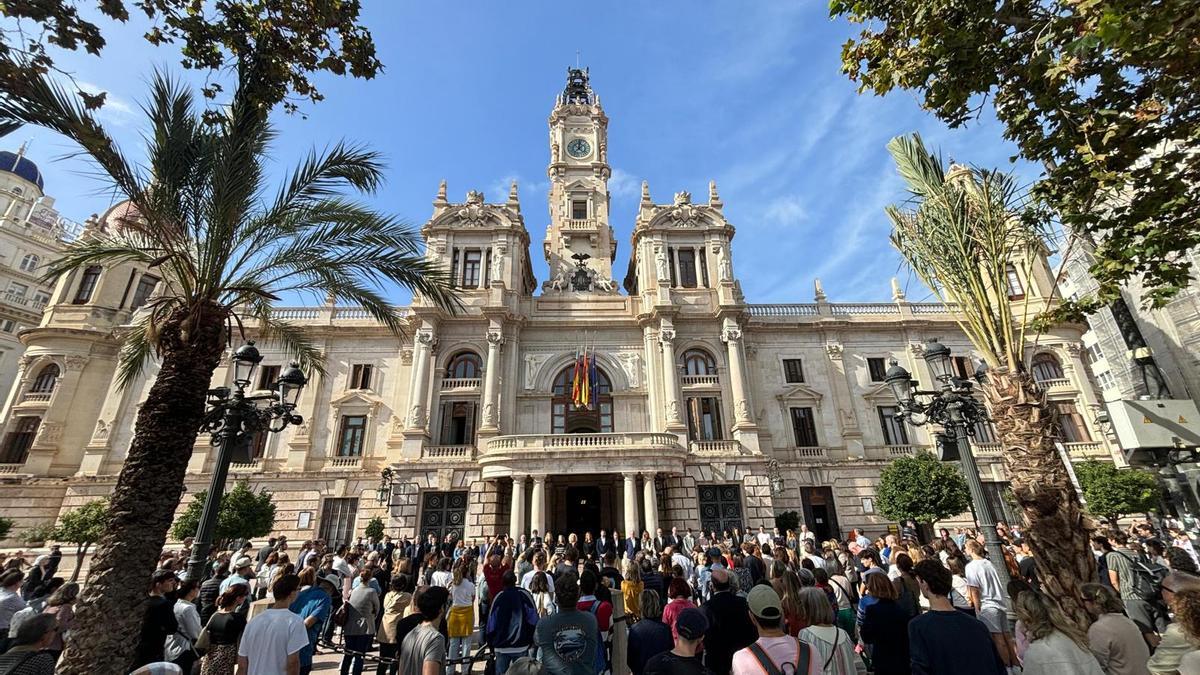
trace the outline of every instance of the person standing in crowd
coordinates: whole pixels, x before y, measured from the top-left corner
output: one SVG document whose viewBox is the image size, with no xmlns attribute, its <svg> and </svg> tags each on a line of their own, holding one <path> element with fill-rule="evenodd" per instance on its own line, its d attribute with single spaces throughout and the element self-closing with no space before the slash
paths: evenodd
<svg viewBox="0 0 1200 675">
<path fill-rule="evenodd" d="M 150 599 L 143 619 L 140 636 L 133 663 L 134 668 L 150 663 L 164 661 L 164 648 L 167 636 L 174 634 L 179 629 L 174 610 L 175 600 L 174 596 L 178 580 L 173 571 L 160 569 L 154 572 L 151 578 Z"/>
<path fill-rule="evenodd" d="M 867 585 L 870 595 L 875 601 L 866 608 L 859 630 L 862 642 L 869 646 L 875 675 L 907 675 L 911 672 L 908 641 L 908 624 L 915 614 L 898 602 L 898 584 L 887 579 L 885 575 L 877 574 L 868 577 Z M 899 554 L 910 561 L 908 554 Z"/>
<path fill-rule="evenodd" d="M 649 660 L 653 657 L 672 648 L 673 644 L 671 629 L 662 622 L 662 607 L 657 591 L 645 590 L 640 595 L 639 602 L 642 614 L 641 619 L 628 630 L 627 664 L 634 675 L 642 675 Z"/>
<path fill-rule="evenodd" d="M 1005 589 L 1001 586 L 998 575 L 992 562 L 986 558 L 984 545 L 974 538 L 966 542 L 965 548 L 970 560 L 965 569 L 965 578 L 968 585 L 969 599 L 976 613 L 976 617 L 987 627 L 996 645 L 997 651 L 1007 668 L 1018 664 L 1015 651 L 1015 646 L 1007 625 L 1007 606 L 1005 602 Z"/>
<path fill-rule="evenodd" d="M 1186 654 L 1196 650 L 1196 646 L 1184 630 L 1182 622 L 1176 621 L 1168 625 L 1146 666 L 1153 675 L 1174 675 L 1179 671 L 1181 661 Z M 1172 570 L 1162 582 L 1160 587 L 1163 600 L 1172 611 L 1177 614 L 1184 609 L 1184 603 L 1187 595 L 1180 597 L 1185 591 L 1200 592 L 1200 577 L 1189 573 Z"/>
<path fill-rule="evenodd" d="M 757 639 L 758 634 L 750 616 L 747 600 L 735 594 L 731 587 L 731 575 L 729 570 L 723 567 L 713 568 L 711 576 L 712 596 L 703 606 L 709 623 L 709 629 L 706 633 L 704 655 L 705 665 L 715 673 L 729 673 L 734 653 L 747 647 Z"/>
<path fill-rule="evenodd" d="M 812 668 L 815 657 L 809 645 L 788 635 L 784 629 L 784 619 L 781 601 L 774 589 L 768 585 L 756 585 L 750 591 L 747 598 L 749 617 L 757 631 L 758 639 L 747 647 L 736 652 L 732 659 L 732 675 L 757 675 L 788 672 L 786 664 L 792 664 L 789 672 L 802 673 L 821 672 Z"/>
<path fill-rule="evenodd" d="M 206 624 L 211 617 L 217 610 L 216 600 L 221 594 L 220 586 L 229 575 L 229 566 L 228 562 L 221 562 L 216 568 L 213 576 L 202 583 L 198 594 L 199 613 L 202 623 Z"/>
<path fill-rule="evenodd" d="M 442 622 L 449 597 L 449 591 L 438 585 L 418 590 L 416 602 L 420 623 L 403 637 L 400 650 L 400 672 L 404 675 L 443 675 L 446 661 L 446 643 L 438 628 Z"/>
<path fill-rule="evenodd" d="M 948 598 L 952 589 L 951 574 L 938 560 L 926 559 L 914 564 L 914 572 L 923 596 L 929 601 L 929 610 L 909 622 L 908 632 L 912 675 L 1005 675 L 1006 668 L 1000 658 L 988 628 L 978 620 L 955 609 Z"/>
<path fill-rule="evenodd" d="M 1020 593 L 1015 604 L 1015 611 L 1022 623 L 1030 643 L 1025 652 L 1022 667 L 1024 675 L 1106 675 L 1089 649 L 1087 637 L 1050 602 L 1040 594 L 1030 590 Z"/>
<path fill-rule="evenodd" d="M 389 590 L 383 601 L 383 616 L 378 629 L 379 655 L 379 662 L 376 675 L 397 675 L 399 666 L 398 658 L 400 645 L 397 636 L 399 623 L 412 603 L 411 583 L 409 575 L 400 573 L 392 577 Z"/>
<path fill-rule="evenodd" d="M 597 618 L 589 612 L 579 611 L 579 583 L 573 572 L 567 572 L 556 582 L 555 592 L 559 612 L 540 620 L 535 630 L 535 642 L 541 653 L 544 671 L 550 675 L 595 675 L 600 646 L 598 642 L 599 632 Z"/>
<path fill-rule="evenodd" d="M 364 655 L 372 649 L 381 603 L 379 596 L 372 584 L 367 582 L 372 572 L 369 567 L 365 567 L 359 578 L 363 581 L 352 592 L 348 601 L 345 626 L 343 626 L 344 652 L 340 668 L 341 675 L 361 675 L 364 665 Z"/>
<path fill-rule="evenodd" d="M 55 654 L 56 658 L 64 650 L 64 639 L 66 635 L 74 626 L 74 605 L 77 599 L 80 588 L 78 583 L 67 583 L 54 592 L 49 599 L 43 613 L 54 615 L 57 620 L 57 628 L 54 639 L 47 649 Z"/>
<path fill-rule="evenodd" d="M 167 636 L 164 648 L 164 660 L 174 663 L 186 674 L 190 674 L 197 659 L 194 644 L 200 633 L 202 626 L 195 601 L 199 591 L 198 581 L 188 579 L 179 586 L 173 608 L 174 617 L 178 627 L 173 634 Z"/>
<path fill-rule="evenodd" d="M 824 592 L 812 587 L 806 587 L 800 591 L 799 598 L 800 610 L 806 626 L 799 634 L 799 640 L 811 649 L 812 667 L 818 672 L 828 675 L 847 675 L 862 674 L 866 672 L 865 664 L 855 652 L 854 643 L 849 633 L 834 625 L 835 617 L 832 606 Z M 907 649 L 904 650 L 904 663 L 907 664 Z M 876 673 L 888 672 L 876 669 Z"/>
<path fill-rule="evenodd" d="M 673 639 L 677 638 L 676 619 L 685 610 L 695 606 L 691 601 L 691 590 L 686 580 L 681 577 L 676 577 L 671 580 L 668 592 L 669 602 L 662 612 L 662 622 L 671 629 Z"/>
<path fill-rule="evenodd" d="M 249 587 L 250 583 L 257 578 L 254 572 L 252 559 L 244 556 L 237 559 L 233 565 L 234 573 L 221 582 L 219 589 L 220 593 L 224 593 L 232 584 L 244 584 Z"/>
<path fill-rule="evenodd" d="M 468 556 L 455 564 L 448 589 L 451 597 L 451 605 L 447 619 L 450 640 L 449 647 L 449 660 L 461 659 L 469 655 L 470 647 L 470 639 L 474 630 L 474 603 L 476 588 L 473 578 L 475 565 L 473 559 Z M 469 664 L 463 664 L 462 673 L 468 673 Z"/>
<path fill-rule="evenodd" d="M 693 606 L 680 613 L 676 620 L 676 635 L 672 649 L 663 651 L 649 659 L 644 668 L 645 675 L 712 675 L 712 671 L 703 665 L 699 656 L 705 634 L 709 627 L 708 621 L 703 611 Z"/>
<path fill-rule="evenodd" d="M 1080 587 L 1084 606 L 1092 620 L 1087 635 L 1090 649 L 1100 665 L 1108 675 L 1149 675 L 1147 664 L 1150 654 L 1140 629 L 1124 612 L 1124 606 L 1119 597 L 1112 589 L 1097 583 L 1089 583 Z"/>
<path fill-rule="evenodd" d="M 557 609 L 552 588 L 551 576 L 544 572 L 537 572 L 527 590 L 532 594 L 535 608 L 540 618 L 556 613 Z"/>
<path fill-rule="evenodd" d="M 516 577 L 512 570 L 506 570 L 501 579 L 501 591 L 493 598 L 491 609 L 486 622 L 484 633 L 484 641 L 494 649 L 496 657 L 496 675 L 504 675 L 513 661 L 527 654 L 533 643 L 534 632 L 540 618 L 530 595 L 525 591 L 516 587 Z"/>
<path fill-rule="evenodd" d="M 19 591 L 24 575 L 19 569 L 12 568 L 0 575 L 0 654 L 4 654 L 9 647 L 10 640 L 8 636 L 13 615 L 27 607 L 27 603 L 20 597 Z"/>
<path fill-rule="evenodd" d="M 284 575 L 273 584 L 271 591 L 274 601 L 268 609 L 247 624 L 238 649 L 238 675 L 280 675 L 300 672 L 300 652 L 309 642 L 303 619 L 288 609 L 298 594 L 300 583 L 299 577 L 295 575 Z"/>
<path fill-rule="evenodd" d="M 299 616 L 305 626 L 308 643 L 300 652 L 300 675 L 307 675 L 313 669 L 313 660 L 318 640 L 330 617 L 332 610 L 332 599 L 335 595 L 340 597 L 341 581 L 336 574 L 330 573 L 323 576 L 315 576 L 314 570 L 314 583 L 299 592 L 289 608 L 293 612 Z M 313 569 L 306 567 L 306 573 Z"/>
<path fill-rule="evenodd" d="M 1152 580 L 1139 573 L 1137 555 L 1128 548 L 1125 532 L 1113 531 L 1111 542 L 1103 537 L 1093 537 L 1093 545 L 1102 548 L 1107 565 L 1109 585 L 1118 593 L 1124 605 L 1126 613 L 1140 628 L 1148 640 L 1157 639 L 1157 633 L 1165 629 L 1165 616 L 1161 617 L 1156 603 L 1146 599 L 1155 596 Z"/>
<path fill-rule="evenodd" d="M 1195 645 L 1200 645 L 1200 590 L 1180 590 L 1176 595 L 1173 605 L 1175 613 L 1175 619 L 1188 639 Z M 1200 673 L 1200 649 L 1185 653 L 1180 660 L 1179 671 L 1181 675 L 1191 675 L 1195 673 Z"/>
<path fill-rule="evenodd" d="M 56 618 L 48 614 L 39 614 L 21 624 L 11 642 L 11 646 L 0 658 L 0 673 L 7 675 L 53 675 L 56 663 L 56 656 L 48 650 L 57 633 Z"/>
<path fill-rule="evenodd" d="M 248 595 L 248 587 L 239 584 L 233 586 L 215 600 L 216 611 L 205 624 L 209 640 L 209 650 L 203 660 L 201 675 L 233 675 L 238 662 L 238 646 L 246 625 L 246 619 L 242 614 L 235 611 L 242 603 Z"/>
</svg>

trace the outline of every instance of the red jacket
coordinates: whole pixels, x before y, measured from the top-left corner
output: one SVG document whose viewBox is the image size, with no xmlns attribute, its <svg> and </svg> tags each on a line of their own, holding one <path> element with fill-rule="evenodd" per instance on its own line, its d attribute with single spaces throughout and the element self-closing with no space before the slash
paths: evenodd
<svg viewBox="0 0 1200 675">
<path fill-rule="evenodd" d="M 485 580 L 489 593 L 489 597 L 496 598 L 503 589 L 502 577 L 510 568 L 502 563 L 499 567 L 494 567 L 489 564 L 485 564 L 483 568 Z"/>
<path fill-rule="evenodd" d="M 606 632 L 610 629 L 613 610 L 612 604 L 608 602 L 601 602 L 595 599 L 594 596 L 588 596 L 592 599 L 586 600 L 581 599 L 577 604 L 577 609 L 582 612 L 591 612 L 592 603 L 599 602 L 599 606 L 596 609 L 595 614 L 598 623 L 598 627 L 601 632 Z"/>
</svg>

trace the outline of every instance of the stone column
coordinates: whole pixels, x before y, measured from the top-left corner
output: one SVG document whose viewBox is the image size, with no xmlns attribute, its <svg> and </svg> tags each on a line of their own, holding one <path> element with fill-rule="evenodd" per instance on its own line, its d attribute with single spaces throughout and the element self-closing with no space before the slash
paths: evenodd
<svg viewBox="0 0 1200 675">
<path fill-rule="evenodd" d="M 660 382 L 656 381 L 652 374 L 657 373 L 658 351 L 655 347 L 652 325 L 644 325 L 643 330 L 643 348 L 645 363 L 645 377 L 643 381 L 647 396 L 648 408 L 650 412 L 648 416 L 648 430 L 654 432 L 663 431 L 665 427 L 663 418 L 660 414 L 659 391 Z"/>
<path fill-rule="evenodd" d="M 658 519 L 656 499 L 656 493 L 654 479 L 656 475 L 652 472 L 642 473 L 643 479 L 643 490 L 645 517 L 645 527 L 649 532 L 652 537 L 655 536 L 658 525 Z"/>
<path fill-rule="evenodd" d="M 742 339 L 742 332 L 735 322 L 729 321 L 722 332 L 722 340 L 726 342 L 732 393 L 734 398 L 735 429 L 753 424 L 748 397 L 748 385 L 746 381 L 746 367 L 741 343 Z"/>
<path fill-rule="evenodd" d="M 488 344 L 487 360 L 485 366 L 483 389 L 483 401 L 480 431 L 483 435 L 492 435 L 498 431 L 499 418 L 498 413 L 498 383 L 501 367 L 501 347 L 504 342 L 503 333 L 498 329 L 489 329 L 486 337 Z"/>
<path fill-rule="evenodd" d="M 638 527 L 638 513 L 636 489 L 637 473 L 624 473 L 623 478 L 624 514 L 624 528 L 627 537 L 629 533 L 636 532 Z"/>
<path fill-rule="evenodd" d="M 512 489 L 512 504 L 510 520 L 510 536 L 513 541 L 519 541 L 519 537 L 524 531 L 524 523 L 525 481 L 526 477 L 522 475 L 514 475 Z"/>
<path fill-rule="evenodd" d="M 428 427 L 428 414 L 426 409 L 429 393 L 432 345 L 434 341 L 434 334 L 432 328 L 424 327 L 418 331 L 414 340 L 412 382 L 407 425 L 409 429 L 425 431 Z"/>
<path fill-rule="evenodd" d="M 681 400 L 680 386 L 677 369 L 675 363 L 673 341 L 675 337 L 675 330 L 669 326 L 665 326 L 660 329 L 660 338 L 662 357 L 662 371 L 665 395 L 665 410 L 664 417 L 667 429 L 683 429 L 684 427 L 681 416 Z"/>
<path fill-rule="evenodd" d="M 531 498 L 530 531 L 536 530 L 540 536 L 545 536 L 545 487 L 546 475 L 532 475 L 533 485 Z"/>
</svg>

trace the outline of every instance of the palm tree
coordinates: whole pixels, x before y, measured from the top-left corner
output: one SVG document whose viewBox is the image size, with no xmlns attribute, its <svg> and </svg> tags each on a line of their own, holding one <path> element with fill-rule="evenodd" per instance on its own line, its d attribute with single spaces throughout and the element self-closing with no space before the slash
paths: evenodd
<svg viewBox="0 0 1200 675">
<path fill-rule="evenodd" d="M 1030 541 L 1044 588 L 1073 620 L 1086 627 L 1088 618 L 1080 603 L 1079 585 L 1095 578 L 1095 563 L 1088 544 L 1090 522 L 1085 517 L 1068 473 L 1055 444 L 1060 433 L 1056 414 L 1028 369 L 1029 338 L 1035 324 L 1028 298 L 1019 302 L 1008 299 L 1008 266 L 1024 267 L 1027 279 L 1042 247 L 1042 235 L 1025 215 L 1025 200 L 1012 174 L 953 165 L 946 173 L 939 158 L 927 150 L 919 135 L 893 138 L 887 146 L 912 197 L 906 206 L 890 206 L 885 209 L 894 227 L 891 241 L 916 275 L 943 301 L 958 306 L 956 320 L 988 365 L 987 382 L 982 386 L 1003 452 L 1014 494 L 1028 522 L 1026 538 Z"/>
<path fill-rule="evenodd" d="M 112 228 L 72 245 L 49 269 L 48 276 L 58 276 L 89 265 L 139 264 L 160 269 L 164 288 L 124 336 L 118 374 L 128 384 L 154 356 L 160 368 L 136 419 L 134 437 L 110 500 L 109 515 L 58 673 L 128 673 L 147 600 L 147 585 L 183 491 L 185 471 L 204 414 L 206 389 L 233 331 L 248 322 L 298 355 L 303 367 L 319 368 L 319 354 L 299 329 L 274 318 L 271 305 L 281 294 L 298 292 L 358 304 L 398 335 L 404 318 L 384 297 L 386 283 L 407 287 L 442 308 L 455 312 L 459 305 L 445 273 L 422 255 L 419 235 L 401 223 L 346 196 L 346 192 L 371 193 L 382 184 L 382 166 L 377 153 L 340 143 L 322 152 L 311 152 L 276 191 L 268 188 L 265 165 L 274 136 L 266 114 L 243 85 L 227 107 L 215 112 L 197 105 L 188 89 L 162 74 L 155 75 L 144 110 L 148 119 L 145 169 L 129 162 L 79 99 L 45 76 L 25 82 L 0 95 L 0 122 L 30 124 L 52 129 L 78 144 L 99 169 L 99 173 L 128 204 Z"/>
</svg>

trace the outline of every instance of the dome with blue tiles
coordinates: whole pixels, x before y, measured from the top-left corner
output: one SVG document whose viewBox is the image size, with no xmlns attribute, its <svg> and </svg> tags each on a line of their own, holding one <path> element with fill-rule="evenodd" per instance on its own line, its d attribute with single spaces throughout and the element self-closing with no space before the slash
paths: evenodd
<svg viewBox="0 0 1200 675">
<path fill-rule="evenodd" d="M 0 151 L 0 170 L 15 174 L 34 184 L 40 189 L 44 189 L 44 183 L 42 175 L 37 165 L 22 154 L 5 151 Z"/>
</svg>

